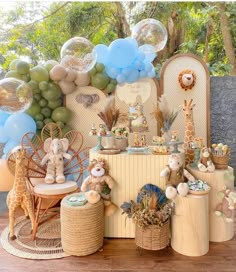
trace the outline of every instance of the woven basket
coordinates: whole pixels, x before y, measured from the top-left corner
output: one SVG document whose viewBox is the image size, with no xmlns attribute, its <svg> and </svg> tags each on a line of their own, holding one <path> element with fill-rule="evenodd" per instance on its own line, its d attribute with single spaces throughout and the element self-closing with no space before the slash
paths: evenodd
<svg viewBox="0 0 236 272">
<path fill-rule="evenodd" d="M 68 254 L 78 256 L 85 256 L 93 253 L 99 250 L 103 246 L 104 226 L 104 205 L 102 200 L 95 204 L 90 204 L 88 203 L 83 206 L 72 206 L 68 204 L 66 200 L 72 196 L 77 194 L 71 194 L 63 199 L 61 203 L 61 232 L 62 246 L 64 251 Z"/>
<path fill-rule="evenodd" d="M 229 158 L 229 154 L 227 154 L 223 156 L 218 156 L 214 154 L 212 154 L 212 160 L 214 164 L 216 169 L 226 169 L 228 168 Z"/>
<path fill-rule="evenodd" d="M 169 243 L 169 219 L 160 229 L 157 225 L 152 225 L 144 229 L 143 229 L 139 226 L 136 223 L 135 234 L 135 242 L 138 247 L 149 250 L 160 250 L 167 247 Z"/>
</svg>

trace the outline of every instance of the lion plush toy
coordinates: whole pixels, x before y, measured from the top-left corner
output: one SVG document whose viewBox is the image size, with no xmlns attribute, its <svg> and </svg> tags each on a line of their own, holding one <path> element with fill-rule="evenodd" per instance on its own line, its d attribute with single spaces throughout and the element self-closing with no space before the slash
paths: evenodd
<svg viewBox="0 0 236 272">
<path fill-rule="evenodd" d="M 211 149 L 206 147 L 205 147 L 203 149 L 202 147 L 200 154 L 200 158 L 198 162 L 198 169 L 202 172 L 213 172 L 215 171 L 215 167 L 211 159 Z"/>
<path fill-rule="evenodd" d="M 105 159 L 98 158 L 100 159 L 96 160 L 93 160 L 90 164 L 88 170 L 90 174 L 84 181 L 82 184 L 81 189 L 82 192 L 86 192 L 86 196 L 88 200 L 89 203 L 93 204 L 99 201 L 100 199 L 98 195 L 102 196 L 101 197 L 104 201 L 105 211 L 105 215 L 108 216 L 112 215 L 116 210 L 117 206 L 111 202 L 110 197 L 110 193 L 115 183 L 113 179 L 109 174 L 109 168 Z"/>
<path fill-rule="evenodd" d="M 182 89 L 186 90 L 184 91 L 191 90 L 193 88 L 196 82 L 196 75 L 194 71 L 187 69 L 182 71 L 181 71 L 178 76 L 178 80 Z"/>
<path fill-rule="evenodd" d="M 162 177 L 166 177 L 166 187 L 167 185 L 166 192 L 166 197 L 169 199 L 174 199 L 177 195 L 177 193 L 182 196 L 186 196 L 188 193 L 189 189 L 188 185 L 185 181 L 185 178 L 191 181 L 195 181 L 195 179 L 187 170 L 183 168 L 183 163 L 180 155 L 178 154 L 171 154 L 168 160 L 168 165 L 161 171 L 160 176 Z"/>
</svg>

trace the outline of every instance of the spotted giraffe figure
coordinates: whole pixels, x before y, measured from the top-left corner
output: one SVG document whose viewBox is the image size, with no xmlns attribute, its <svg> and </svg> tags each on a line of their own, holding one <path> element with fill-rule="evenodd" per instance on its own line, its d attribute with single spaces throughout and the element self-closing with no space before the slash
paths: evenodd
<svg viewBox="0 0 236 272">
<path fill-rule="evenodd" d="M 193 119 L 193 107 L 196 105 L 191 103 L 194 101 L 191 99 L 188 104 L 187 100 L 184 100 L 184 105 L 182 105 L 185 121 L 185 130 L 184 143 L 185 159 L 185 163 L 186 165 L 194 160 L 194 152 L 193 150 L 189 148 L 189 143 L 194 140 L 195 136 L 194 122 Z"/>
<path fill-rule="evenodd" d="M 14 234 L 15 211 L 19 207 L 20 207 L 24 210 L 25 216 L 31 220 L 32 229 L 33 229 L 34 223 L 34 214 L 32 198 L 31 194 L 27 187 L 26 180 L 26 168 L 25 161 L 26 157 L 25 150 L 21 149 L 20 149 L 15 152 L 15 175 L 13 187 L 9 192 L 7 196 L 7 204 L 9 211 L 9 221 L 10 239 L 13 240 L 17 238 Z"/>
</svg>

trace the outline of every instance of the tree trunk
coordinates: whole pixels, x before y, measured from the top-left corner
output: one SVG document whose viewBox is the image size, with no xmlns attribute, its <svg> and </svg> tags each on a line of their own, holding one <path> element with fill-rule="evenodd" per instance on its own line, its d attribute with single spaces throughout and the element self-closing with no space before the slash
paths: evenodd
<svg viewBox="0 0 236 272">
<path fill-rule="evenodd" d="M 117 11 L 119 15 L 120 19 L 119 17 L 121 23 L 120 26 L 121 27 L 123 28 L 122 31 L 123 29 L 122 33 L 123 31 L 123 36 L 127 36 L 131 36 L 131 32 L 129 23 L 127 21 L 125 14 L 125 12 L 121 3 L 122 2 L 115 2 L 115 3 L 117 7 Z M 121 37 L 123 38 L 125 37 Z"/>
<path fill-rule="evenodd" d="M 236 75 L 236 62 L 233 44 L 231 32 L 230 34 L 230 28 L 228 18 L 225 13 L 225 7 L 226 7 L 224 2 L 222 2 L 217 4 L 219 9 L 220 22 L 223 39 L 225 48 L 225 52 L 227 57 L 229 60 L 229 62 L 233 67 L 231 71 L 231 75 Z"/>
</svg>

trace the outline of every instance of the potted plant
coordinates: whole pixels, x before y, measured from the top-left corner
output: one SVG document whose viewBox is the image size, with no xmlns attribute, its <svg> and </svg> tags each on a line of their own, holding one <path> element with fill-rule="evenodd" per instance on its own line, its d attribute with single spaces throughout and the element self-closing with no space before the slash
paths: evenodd
<svg viewBox="0 0 236 272">
<path fill-rule="evenodd" d="M 128 147 L 128 141 L 129 129 L 130 128 L 121 126 L 119 127 L 114 127 L 112 130 L 113 135 L 114 133 L 115 141 L 115 145 L 117 149 L 124 150 Z"/>
<path fill-rule="evenodd" d="M 128 202 L 124 202 L 121 206 L 123 213 L 127 214 L 129 219 L 130 217 L 135 224 L 135 242 L 138 247 L 150 250 L 159 250 L 165 248 L 169 243 L 169 224 L 171 215 L 174 209 L 174 204 L 167 199 L 163 190 L 156 186 L 152 184 L 145 184 L 141 189 L 137 197 L 137 202 L 132 201 Z"/>
</svg>

